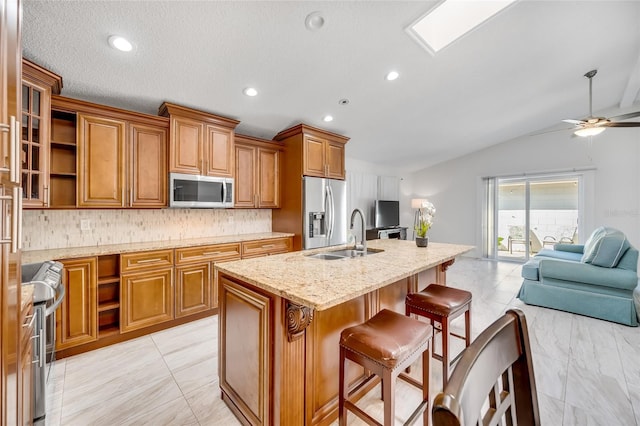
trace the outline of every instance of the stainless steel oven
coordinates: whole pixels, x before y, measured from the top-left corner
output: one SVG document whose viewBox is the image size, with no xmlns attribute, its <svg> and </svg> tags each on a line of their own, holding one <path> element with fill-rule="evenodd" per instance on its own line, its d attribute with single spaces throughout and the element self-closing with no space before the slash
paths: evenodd
<svg viewBox="0 0 640 426">
<path fill-rule="evenodd" d="M 46 397 L 47 382 L 52 379 L 52 368 L 55 361 L 55 312 L 57 308 L 64 299 L 65 289 L 61 279 L 63 264 L 53 261 L 45 261 L 47 262 L 22 265 L 23 285 L 32 285 L 34 289 L 34 324 L 32 369 L 34 397 L 33 412 L 34 424 L 42 424 L 46 413 Z"/>
<path fill-rule="evenodd" d="M 228 178 L 185 174 L 171 173 L 169 176 L 169 207 L 176 207 L 199 208 L 232 208 L 234 203 L 234 182 L 233 178 Z"/>
</svg>

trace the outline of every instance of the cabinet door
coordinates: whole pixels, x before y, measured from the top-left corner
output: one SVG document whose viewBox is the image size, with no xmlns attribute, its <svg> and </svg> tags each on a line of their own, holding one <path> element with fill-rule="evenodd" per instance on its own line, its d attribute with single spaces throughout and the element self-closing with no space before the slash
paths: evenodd
<svg viewBox="0 0 640 426">
<path fill-rule="evenodd" d="M 172 117 L 171 122 L 170 155 L 170 171 L 174 172 L 192 174 L 200 174 L 203 169 L 203 140 L 204 126 L 200 121 L 179 117 Z"/>
<path fill-rule="evenodd" d="M 210 176 L 214 176 L 233 177 L 235 164 L 234 159 L 234 131 L 221 127 L 209 125 L 207 128 L 207 134 L 204 152 L 205 152 L 204 174 Z"/>
<path fill-rule="evenodd" d="M 97 340 L 98 335 L 97 318 L 97 258 L 87 258 L 62 261 L 64 266 L 63 275 L 63 282 L 66 291 L 65 296 L 56 314 L 56 349 L 61 350 Z"/>
<path fill-rule="evenodd" d="M 132 123 L 130 127 L 129 174 L 128 189 L 129 193 L 129 200 L 128 204 L 132 207 L 164 207 L 167 203 L 167 134 L 166 129 Z"/>
<path fill-rule="evenodd" d="M 125 134 L 125 122 L 123 121 L 78 114 L 78 205 L 82 207 L 124 207 L 124 194 L 125 166 L 124 148 Z"/>
<path fill-rule="evenodd" d="M 263 208 L 278 208 L 280 203 L 279 178 L 279 151 L 275 150 L 260 148 L 258 151 L 258 174 L 259 178 L 258 207 Z"/>
<path fill-rule="evenodd" d="M 139 329 L 172 320 L 174 316 L 173 277 L 173 268 L 164 268 L 145 271 L 133 274 L 126 274 L 121 276 L 121 305 L 120 310 L 121 318 L 120 322 L 122 333 Z"/>
<path fill-rule="evenodd" d="M 48 171 L 49 145 L 50 99 L 50 90 L 24 79 L 22 86 L 22 106 L 21 131 L 22 148 L 20 154 L 21 161 L 23 198 L 24 207 L 36 207 L 40 208 L 48 206 L 47 196 L 49 175 Z"/>
<path fill-rule="evenodd" d="M 304 145 L 303 174 L 310 176 L 325 177 L 325 165 L 326 161 L 325 156 L 325 148 L 326 140 L 310 136 L 304 136 Z"/>
<path fill-rule="evenodd" d="M 211 299 L 210 295 L 212 282 L 211 277 L 211 262 L 180 267 L 176 268 L 176 318 L 182 317 L 207 310 L 211 308 Z"/>
<path fill-rule="evenodd" d="M 237 207 L 251 208 L 256 207 L 256 175 L 255 171 L 256 155 L 256 148 L 242 145 L 236 145 L 235 149 L 236 153 L 236 164 L 235 195 L 234 206 Z"/>
<path fill-rule="evenodd" d="M 345 152 L 343 144 L 337 143 L 327 142 L 326 149 L 326 155 L 327 157 L 326 161 L 327 165 L 326 172 L 326 177 L 330 178 L 341 179 L 345 179 L 345 169 L 344 160 Z"/>
</svg>

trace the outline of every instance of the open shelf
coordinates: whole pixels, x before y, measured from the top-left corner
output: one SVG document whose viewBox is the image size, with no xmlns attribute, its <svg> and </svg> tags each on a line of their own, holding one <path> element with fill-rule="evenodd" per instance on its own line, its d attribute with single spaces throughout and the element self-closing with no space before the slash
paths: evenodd
<svg viewBox="0 0 640 426">
<path fill-rule="evenodd" d="M 76 139 L 76 114 L 62 111 L 51 110 L 51 132 L 50 155 L 50 207 L 57 208 L 71 208 L 76 207 L 76 186 L 77 182 L 76 173 L 76 158 L 77 154 Z"/>
<path fill-rule="evenodd" d="M 117 253 L 112 255 L 104 255 L 98 257 L 98 304 L 99 326 L 99 338 L 119 333 L 120 323 L 120 257 Z"/>
<path fill-rule="evenodd" d="M 116 335 L 120 333 L 119 327 L 114 325 L 109 325 L 111 326 L 106 326 L 102 327 L 102 325 L 99 329 L 99 338 L 104 338 L 112 335 Z"/>
<path fill-rule="evenodd" d="M 110 302 L 108 303 L 103 303 L 99 304 L 98 308 L 98 312 L 110 311 L 111 310 L 119 309 L 121 303 L 117 302 Z"/>
</svg>

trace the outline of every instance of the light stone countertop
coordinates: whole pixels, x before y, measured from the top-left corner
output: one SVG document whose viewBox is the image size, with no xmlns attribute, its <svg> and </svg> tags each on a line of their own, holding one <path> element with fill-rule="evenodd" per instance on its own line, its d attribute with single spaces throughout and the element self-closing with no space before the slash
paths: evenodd
<svg viewBox="0 0 640 426">
<path fill-rule="evenodd" d="M 271 293 L 316 310 L 324 310 L 423 271 L 452 259 L 473 249 L 473 246 L 429 242 L 429 246 L 425 248 L 417 248 L 414 241 L 387 239 L 367 241 L 368 247 L 385 251 L 363 257 L 334 260 L 325 260 L 308 257 L 312 254 L 339 249 L 340 246 L 281 254 L 265 257 L 215 264 L 218 270 Z"/>
<path fill-rule="evenodd" d="M 21 313 L 25 308 L 27 304 L 28 303 L 33 300 L 33 296 L 34 292 L 33 285 L 22 285 L 21 288 Z"/>
<path fill-rule="evenodd" d="M 21 256 L 21 260 L 23 264 L 33 263 L 48 260 L 55 260 L 76 258 L 133 252 L 199 246 L 221 244 L 286 237 L 290 237 L 294 235 L 290 233 L 269 232 L 267 233 L 260 233 L 198 238 L 147 242 L 104 245 L 28 251 L 22 251 Z"/>
</svg>

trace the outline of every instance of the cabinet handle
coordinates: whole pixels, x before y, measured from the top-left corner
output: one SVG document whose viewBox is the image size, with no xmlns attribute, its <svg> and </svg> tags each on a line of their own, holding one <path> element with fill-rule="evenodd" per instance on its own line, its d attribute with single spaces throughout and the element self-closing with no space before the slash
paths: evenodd
<svg viewBox="0 0 640 426">
<path fill-rule="evenodd" d="M 160 258 L 155 258 L 153 259 L 144 259 L 137 261 L 138 264 L 147 263 L 158 262 L 164 260 Z"/>
<path fill-rule="evenodd" d="M 45 207 L 49 207 L 50 205 L 50 198 L 49 187 L 44 187 L 45 194 L 44 197 L 44 203 Z"/>
<path fill-rule="evenodd" d="M 19 183 L 19 172 L 18 168 L 19 162 L 18 156 L 20 139 L 19 141 L 19 122 L 17 121 L 15 116 L 10 116 L 10 146 L 9 148 L 10 152 L 9 168 L 10 174 L 10 181 L 14 183 Z"/>
<path fill-rule="evenodd" d="M 22 187 L 14 187 L 12 192 L 13 194 L 11 219 L 12 223 L 11 240 L 11 252 L 16 253 L 21 247 L 21 211 L 22 193 L 21 195 Z"/>
<path fill-rule="evenodd" d="M 263 245 L 262 248 L 271 248 L 275 247 L 275 244 L 266 244 L 268 245 Z"/>
<path fill-rule="evenodd" d="M 4 195 L 0 195 L 0 202 L 2 210 L 2 227 L 0 230 L 0 244 L 11 244 L 12 241 L 10 235 L 11 230 L 11 226 L 7 218 L 11 217 L 11 212 L 8 210 L 6 202 L 12 200 L 11 196 Z"/>
<path fill-rule="evenodd" d="M 211 255 L 217 255 L 222 253 L 220 251 L 216 251 L 214 252 L 205 252 L 202 254 L 207 256 Z"/>
<path fill-rule="evenodd" d="M 3 154 L 2 163 L 0 168 L 7 170 L 9 169 L 9 165 L 5 161 L 9 152 L 9 148 L 8 144 L 11 139 L 11 132 L 12 128 L 11 125 L 2 123 L 0 126 L 0 133 L 2 133 L 2 156 Z"/>
</svg>

